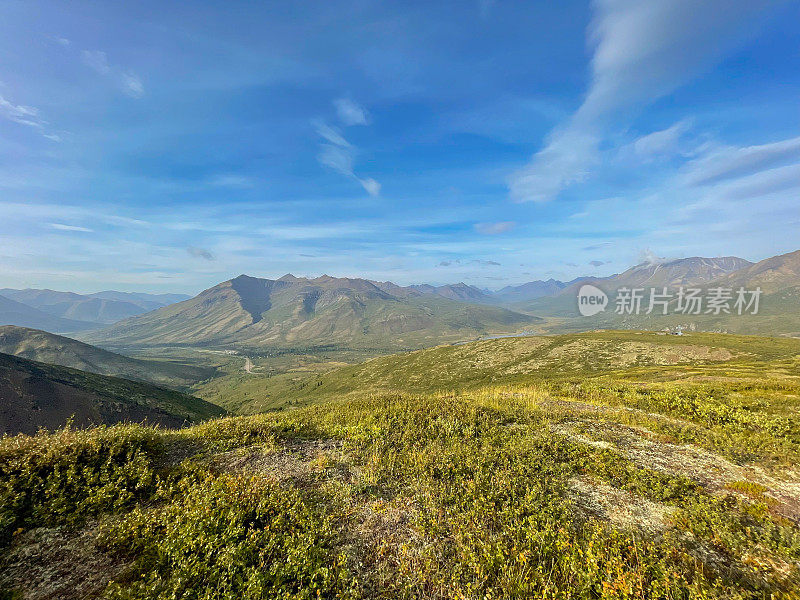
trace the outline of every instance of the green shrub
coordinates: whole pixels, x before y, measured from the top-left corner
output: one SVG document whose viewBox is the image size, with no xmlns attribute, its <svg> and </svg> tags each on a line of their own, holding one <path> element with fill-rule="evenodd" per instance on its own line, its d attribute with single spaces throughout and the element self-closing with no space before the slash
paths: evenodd
<svg viewBox="0 0 800 600">
<path fill-rule="evenodd" d="M 17 529 L 44 525 L 75 524 L 88 516 L 107 511 L 118 511 L 148 497 L 155 491 L 157 479 L 154 468 L 154 458 L 161 452 L 160 434 L 155 430 L 138 426 L 119 426 L 78 431 L 67 428 L 51 435 L 43 432 L 35 436 L 14 436 L 0 439 L 0 544 L 5 545 Z"/>
<path fill-rule="evenodd" d="M 345 568 L 345 557 L 335 550 L 336 536 L 332 522 L 320 509 L 319 500 L 295 490 L 286 490 L 261 478 L 225 475 L 216 478 L 209 476 L 197 483 L 188 483 L 169 505 L 153 509 L 138 508 L 106 528 L 100 536 L 101 547 L 135 557 L 135 564 L 125 584 L 111 584 L 105 597 L 117 599 L 155 599 L 192 598 L 210 600 L 337 598 L 354 597 L 358 585 Z"/>
</svg>

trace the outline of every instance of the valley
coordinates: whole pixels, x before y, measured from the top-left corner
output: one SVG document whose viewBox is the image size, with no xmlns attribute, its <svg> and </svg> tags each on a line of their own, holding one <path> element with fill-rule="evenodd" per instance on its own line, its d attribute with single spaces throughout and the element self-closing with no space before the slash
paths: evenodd
<svg viewBox="0 0 800 600">
<path fill-rule="evenodd" d="M 244 371 L 245 355 L 205 352 L 228 371 L 225 385 L 208 394 L 221 401 L 241 386 L 239 398 L 224 403 L 236 415 L 179 430 L 128 425 L 0 440 L 0 469 L 6 497 L 24 481 L 37 482 L 23 501 L 4 504 L 5 549 L 0 556 L 5 585 L 34 595 L 147 598 L 155 594 L 185 594 L 200 581 L 216 580 L 217 592 L 227 597 L 277 593 L 289 579 L 326 597 L 528 597 L 559 593 L 572 597 L 626 597 L 791 598 L 800 583 L 800 472 L 800 340 L 702 333 L 680 336 L 638 331 L 609 331 L 553 336 L 510 337 L 442 346 L 339 365 L 289 353 L 280 357 L 285 373 L 270 376 L 256 370 L 269 364 L 252 357 L 253 373 Z M 94 495 L 90 481 L 102 474 L 120 502 Z M 294 557 L 289 572 L 261 567 L 266 557 L 277 567 L 287 555 Z M 68 483 L 58 475 L 69 464 L 81 475 Z M 219 561 L 217 555 L 232 552 L 236 561 Z M 47 577 L 54 568 L 64 575 L 57 579 Z"/>
<path fill-rule="evenodd" d="M 407 286 L 348 278 L 234 278 L 191 298 L 67 336 L 11 325 L 0 327 L 0 485 L 0 589 L 27 598 L 122 598 L 181 597 L 212 580 L 219 598 L 270 597 L 296 585 L 296 597 L 363 598 L 583 597 L 588 598 L 794 598 L 800 582 L 800 338 L 792 335 L 795 318 L 796 253 L 755 264 L 726 259 L 688 259 L 660 267 L 640 265 L 596 285 L 715 285 L 720 280 L 765 286 L 765 311 L 739 326 L 733 316 L 701 317 L 675 335 L 677 323 L 665 318 L 621 320 L 612 313 L 593 318 L 574 316 L 576 283 L 541 282 L 492 294 L 465 286 Z M 769 325 L 781 328 L 772 337 L 726 333 Z"/>
</svg>

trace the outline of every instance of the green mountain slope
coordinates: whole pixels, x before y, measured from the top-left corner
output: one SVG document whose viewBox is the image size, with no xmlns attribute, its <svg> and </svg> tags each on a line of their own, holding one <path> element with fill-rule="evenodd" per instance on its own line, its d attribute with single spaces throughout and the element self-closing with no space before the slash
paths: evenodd
<svg viewBox="0 0 800 600">
<path fill-rule="evenodd" d="M 633 370 L 652 373 L 655 378 L 664 373 L 675 374 L 708 365 L 720 364 L 733 365 L 753 360 L 786 360 L 800 356 L 800 340 L 789 338 L 782 339 L 708 333 L 690 333 L 680 336 L 638 331 L 597 331 L 553 336 L 528 336 L 486 340 L 432 348 L 375 358 L 359 364 L 340 367 L 323 374 L 309 374 L 289 382 L 283 377 L 268 378 L 246 385 L 246 399 L 234 388 L 225 394 L 216 389 L 213 397 L 231 411 L 248 414 L 275 407 L 278 399 L 285 405 L 309 403 L 355 394 L 397 392 L 428 393 L 485 386 L 529 384 L 546 380 L 565 380 Z"/>
<path fill-rule="evenodd" d="M 34 433 L 40 428 L 52 429 L 62 427 L 70 420 L 75 426 L 82 427 L 94 424 L 110 424 L 124 422 L 145 422 L 175 427 L 221 415 L 223 410 L 198 398 L 146 384 L 32 361 L 0 353 L 0 434 Z"/>
<path fill-rule="evenodd" d="M 382 348 L 403 348 L 424 346 L 441 340 L 454 339 L 494 332 L 515 331 L 539 319 L 498 307 L 484 306 L 455 301 L 436 295 L 405 292 L 394 294 L 367 280 L 339 278 L 324 276 L 314 279 L 297 278 L 289 275 L 277 280 L 259 279 L 243 275 L 209 289 L 194 298 L 119 323 L 109 328 L 83 336 L 86 341 L 124 345 L 201 344 L 289 347 L 323 345 Z"/>
<path fill-rule="evenodd" d="M 308 407 L 262 415 L 221 419 L 177 431 L 129 426 L 0 439 L 0 587 L 11 597 L 108 597 L 140 600 L 199 597 L 229 600 L 268 598 L 380 599 L 550 598 L 758 600 L 796 597 L 800 575 L 797 540 L 800 535 L 800 397 L 798 340 L 699 334 L 690 341 L 653 334 L 614 332 L 555 338 L 496 340 L 430 350 L 365 363 L 363 371 L 348 371 L 350 395 Z M 513 383 L 521 365 L 539 377 Z M 448 391 L 424 393 L 444 377 Z M 479 379 L 494 371 L 496 381 Z"/>
<path fill-rule="evenodd" d="M 213 369 L 191 366 L 168 361 L 154 361 L 134 359 L 83 343 L 73 339 L 33 329 L 11 326 L 0 326 L 0 352 L 36 361 L 78 369 L 93 373 L 152 383 L 174 388 L 188 388 L 199 381 L 213 377 L 215 373 Z"/>
</svg>

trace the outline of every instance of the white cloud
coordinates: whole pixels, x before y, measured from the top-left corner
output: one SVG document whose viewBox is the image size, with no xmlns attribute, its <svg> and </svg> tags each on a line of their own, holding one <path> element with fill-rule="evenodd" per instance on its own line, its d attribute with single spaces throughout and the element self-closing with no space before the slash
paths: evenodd
<svg viewBox="0 0 800 600">
<path fill-rule="evenodd" d="M 511 194 L 515 200 L 542 202 L 553 199 L 564 189 L 584 179 L 592 167 L 599 162 L 598 147 L 601 139 L 597 134 L 575 128 L 567 130 L 558 130 L 553 133 L 544 149 L 539 152 L 528 166 L 516 172 L 509 183 Z"/>
<path fill-rule="evenodd" d="M 757 16 L 778 0 L 705 0 L 701 2 L 694 0 L 594 0 L 594 18 L 588 35 L 594 51 L 592 62 L 592 80 L 584 102 L 566 123 L 551 133 L 544 148 L 534 156 L 529 165 L 513 175 L 509 183 L 511 195 L 516 201 L 545 201 L 553 199 L 564 189 L 584 179 L 592 168 L 600 162 L 600 147 L 606 129 L 629 110 L 649 103 L 669 93 L 710 66 L 754 28 Z"/>
<path fill-rule="evenodd" d="M 380 196 L 381 184 L 375 180 L 371 178 L 364 179 L 359 179 L 359 181 L 364 188 L 371 196 L 375 197 Z"/>
<path fill-rule="evenodd" d="M 496 222 L 478 223 L 474 225 L 474 229 L 479 233 L 485 235 L 495 235 L 505 233 L 511 230 L 515 227 L 516 223 L 512 221 L 506 221 L 504 222 Z"/>
<path fill-rule="evenodd" d="M 725 146 L 720 146 L 709 148 L 700 156 L 685 166 L 682 179 L 686 185 L 706 185 L 754 173 L 763 169 L 793 162 L 800 162 L 800 136 L 771 143 L 743 147 Z"/>
<path fill-rule="evenodd" d="M 0 113 L 6 118 L 14 122 L 40 128 L 42 127 L 42 122 L 40 118 L 38 109 L 29 106 L 21 105 L 15 105 L 0 95 Z"/>
<path fill-rule="evenodd" d="M 350 147 L 351 145 L 343 136 L 340 131 L 335 128 L 328 125 L 322 121 L 316 121 L 313 123 L 317 133 L 327 141 L 338 146 L 345 147 Z"/>
<path fill-rule="evenodd" d="M 353 160 L 349 151 L 342 147 L 330 144 L 323 144 L 318 159 L 321 164 L 330 168 L 340 173 L 348 176 L 355 177 L 353 169 Z"/>
<path fill-rule="evenodd" d="M 40 132 L 42 136 L 53 141 L 61 141 L 60 136 L 47 130 L 48 123 L 41 118 L 39 110 L 35 107 L 23 105 L 15 105 L 0 94 L 0 116 L 13 122 L 34 128 Z"/>
<path fill-rule="evenodd" d="M 679 150 L 682 137 L 689 129 L 689 122 L 685 120 L 677 123 L 666 129 L 650 133 L 638 138 L 630 147 L 637 156 L 645 160 L 651 159 L 668 154 L 673 154 Z"/>
<path fill-rule="evenodd" d="M 354 171 L 354 148 L 343 136 L 339 130 L 326 124 L 322 121 L 313 122 L 316 132 L 326 141 L 320 145 L 320 152 L 317 157 L 319 163 L 341 174 L 354 179 L 365 189 L 370 196 L 376 197 L 380 195 L 381 185 L 376 179 L 359 177 Z"/>
<path fill-rule="evenodd" d="M 366 109 L 349 99 L 345 98 L 341 98 L 334 101 L 334 105 L 336 109 L 339 118 L 345 126 L 366 125 L 369 123 L 369 116 Z"/>
<path fill-rule="evenodd" d="M 639 252 L 639 256 L 637 264 L 655 265 L 662 264 L 669 262 L 670 259 L 663 257 L 658 256 L 654 251 L 649 248 L 644 248 Z"/>
<path fill-rule="evenodd" d="M 140 98 L 144 96 L 145 92 L 144 84 L 139 76 L 135 73 L 110 64 L 106 53 L 102 51 L 92 51 L 84 50 L 81 54 L 83 62 L 99 74 L 110 78 L 114 80 L 123 93 L 133 98 Z"/>
<path fill-rule="evenodd" d="M 111 71 L 111 67 L 108 61 L 106 53 L 101 51 L 92 51 L 84 50 L 81 54 L 83 62 L 88 66 L 97 72 L 102 75 L 108 75 Z"/>
<path fill-rule="evenodd" d="M 77 226 L 59 223 L 49 223 L 48 225 L 52 228 L 57 230 L 64 231 L 85 232 L 89 233 L 94 231 L 92 229 L 80 226 Z"/>
<path fill-rule="evenodd" d="M 234 174 L 219 174 L 209 179 L 208 184 L 219 187 L 239 188 L 241 189 L 254 187 L 254 180 L 248 177 Z"/>
<path fill-rule="evenodd" d="M 123 90 L 126 93 L 130 96 L 136 98 L 141 98 L 144 94 L 144 87 L 142 82 L 138 76 L 130 72 L 121 74 L 121 82 Z"/>
</svg>

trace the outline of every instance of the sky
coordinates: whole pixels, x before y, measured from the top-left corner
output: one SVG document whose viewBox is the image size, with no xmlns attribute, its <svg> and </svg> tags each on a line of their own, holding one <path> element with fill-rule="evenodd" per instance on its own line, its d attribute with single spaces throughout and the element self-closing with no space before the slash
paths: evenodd
<svg viewBox="0 0 800 600">
<path fill-rule="evenodd" d="M 273 278 L 285 274 L 355 276 L 406 284 L 463 282 L 492 289 L 538 279 L 613 274 L 641 261 L 694 256 L 738 256 L 754 261 L 800 248 L 800 4 L 797 0 L 396 1 L 206 2 L 55 2 L 3 0 L 0 4 L 0 287 L 44 287 L 86 292 L 108 289 L 194 293 L 242 273 Z"/>
</svg>

